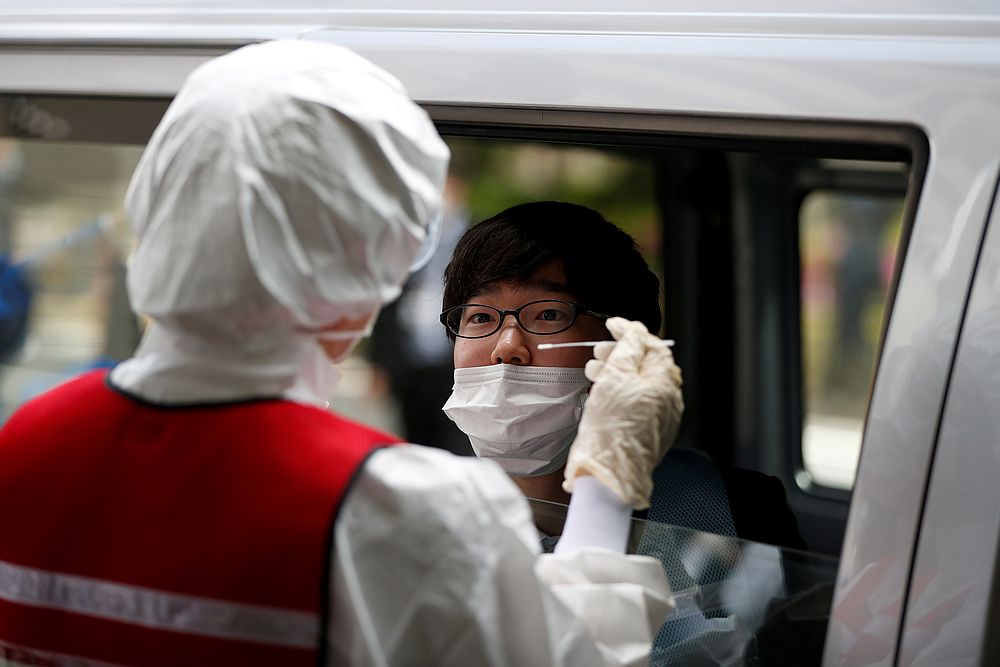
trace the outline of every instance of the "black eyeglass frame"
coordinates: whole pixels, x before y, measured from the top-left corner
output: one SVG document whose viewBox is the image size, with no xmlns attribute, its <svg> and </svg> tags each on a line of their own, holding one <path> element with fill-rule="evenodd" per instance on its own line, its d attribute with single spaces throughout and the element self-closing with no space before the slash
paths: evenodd
<svg viewBox="0 0 1000 667">
<path fill-rule="evenodd" d="M 507 316 L 512 315 L 518 325 L 525 331 L 534 335 L 553 335 L 564 332 L 573 326 L 580 315 L 587 315 L 607 319 L 612 316 L 596 312 L 576 303 L 558 299 L 542 299 L 526 303 L 516 309 L 506 310 L 484 304 L 472 303 L 461 304 L 447 309 L 440 314 L 439 319 L 448 332 L 457 337 L 468 339 L 479 339 L 491 336 L 500 331 Z M 573 316 L 568 325 L 556 331 L 541 333 L 533 332 L 520 321 L 520 313 L 524 308 L 541 303 L 561 303 L 572 307 Z M 447 319 L 451 312 L 473 306 L 485 308 L 495 311 L 499 314 L 496 328 L 489 333 L 475 336 L 462 335 L 449 327 Z"/>
</svg>

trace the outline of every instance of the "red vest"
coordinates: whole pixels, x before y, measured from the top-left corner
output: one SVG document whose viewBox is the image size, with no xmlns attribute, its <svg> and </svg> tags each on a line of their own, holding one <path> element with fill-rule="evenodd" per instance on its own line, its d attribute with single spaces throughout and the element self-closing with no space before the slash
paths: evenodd
<svg viewBox="0 0 1000 667">
<path fill-rule="evenodd" d="M 92 372 L 71 381 L 24 405 L 0 431 L 0 657 L 34 663 L 79 658 L 108 663 L 147 665 L 313 665 L 325 630 L 333 520 L 349 482 L 372 450 L 397 439 L 321 410 L 282 400 L 174 408 L 148 405 L 107 388 L 104 372 Z"/>
</svg>

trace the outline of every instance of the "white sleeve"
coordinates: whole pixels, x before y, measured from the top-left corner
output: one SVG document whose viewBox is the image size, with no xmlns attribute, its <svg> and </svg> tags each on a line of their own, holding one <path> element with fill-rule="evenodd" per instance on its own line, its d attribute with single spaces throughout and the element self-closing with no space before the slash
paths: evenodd
<svg viewBox="0 0 1000 667">
<path fill-rule="evenodd" d="M 576 479 L 561 536 L 554 552 L 560 554 L 566 554 L 587 547 L 600 547 L 619 553 L 625 553 L 630 528 L 631 508 L 594 476 L 583 476 Z"/>
<path fill-rule="evenodd" d="M 329 637 L 329 664 L 374 665 L 509 665 L 566 666 L 642 664 L 648 660 L 649 643 L 670 605 L 670 595 L 658 560 L 595 550 L 539 558 L 539 543 L 527 502 L 501 469 L 491 462 L 453 456 L 440 450 L 408 445 L 381 450 L 371 457 L 344 499 L 334 530 Z"/>
</svg>

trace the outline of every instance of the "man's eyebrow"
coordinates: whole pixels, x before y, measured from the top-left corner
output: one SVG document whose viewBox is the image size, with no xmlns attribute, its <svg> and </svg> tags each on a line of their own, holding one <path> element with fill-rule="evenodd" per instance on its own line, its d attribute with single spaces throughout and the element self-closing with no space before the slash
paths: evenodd
<svg viewBox="0 0 1000 667">
<path fill-rule="evenodd" d="M 572 296 L 574 292 L 567 284 L 543 278 L 530 278 L 526 279 L 512 281 L 517 288 L 530 290 L 559 292 L 560 293 Z M 494 296 L 500 291 L 500 281 L 489 284 L 471 294 L 469 298 L 473 298 L 483 296 Z"/>
<path fill-rule="evenodd" d="M 530 289 L 542 291 L 552 291 L 564 293 L 568 295 L 573 293 L 569 286 L 563 283 L 546 279 L 533 279 L 522 281 L 517 281 L 517 286 L 523 289 Z"/>
</svg>

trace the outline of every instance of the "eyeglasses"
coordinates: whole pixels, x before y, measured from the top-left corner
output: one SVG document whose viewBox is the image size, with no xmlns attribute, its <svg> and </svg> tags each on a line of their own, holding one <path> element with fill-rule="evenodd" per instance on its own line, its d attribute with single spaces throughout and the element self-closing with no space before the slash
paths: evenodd
<svg viewBox="0 0 1000 667">
<path fill-rule="evenodd" d="M 525 304 L 515 310 L 503 310 L 483 304 L 465 304 L 453 307 L 441 313 L 440 320 L 448 330 L 457 337 L 474 339 L 488 337 L 499 331 L 507 315 L 512 315 L 520 327 L 530 333 L 538 335 L 548 335 L 560 333 L 570 328 L 579 315 L 588 315 L 606 319 L 610 316 L 591 311 L 575 303 L 558 300 L 540 300 Z"/>
</svg>

